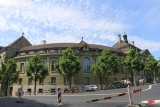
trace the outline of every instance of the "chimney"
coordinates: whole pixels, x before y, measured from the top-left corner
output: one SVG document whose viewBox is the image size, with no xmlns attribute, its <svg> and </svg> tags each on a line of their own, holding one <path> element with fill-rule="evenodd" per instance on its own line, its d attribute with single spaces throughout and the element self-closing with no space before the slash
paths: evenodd
<svg viewBox="0 0 160 107">
<path fill-rule="evenodd" d="M 125 42 L 128 43 L 127 36 L 125 32 L 124 33 L 123 37 Z"/>
<path fill-rule="evenodd" d="M 44 39 L 42 42 L 41 40 L 41 43 L 42 45 L 47 43 L 46 42 Z"/>
<path fill-rule="evenodd" d="M 134 46 L 134 41 L 132 41 L 132 45 Z"/>
<path fill-rule="evenodd" d="M 119 43 L 121 43 L 122 42 L 121 37 L 120 33 L 119 35 L 118 33 Z"/>
</svg>

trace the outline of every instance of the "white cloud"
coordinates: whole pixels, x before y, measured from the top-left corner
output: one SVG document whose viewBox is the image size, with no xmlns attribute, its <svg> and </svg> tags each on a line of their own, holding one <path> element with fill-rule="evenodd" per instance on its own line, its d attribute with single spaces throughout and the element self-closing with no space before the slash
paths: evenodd
<svg viewBox="0 0 160 107">
<path fill-rule="evenodd" d="M 69 7 L 64 4 L 59 2 L 52 1 L 52 2 L 42 2 L 38 0 L 39 1 L 23 0 L 25 1 L 17 0 L 13 1 L 7 0 L 4 1 L 0 0 L 0 7 L 1 5 L 0 12 L 1 10 L 2 14 L 0 17 L 0 19 L 3 19 L 3 23 L 0 26 L 0 30 L 7 30 L 9 29 L 14 30 L 18 32 L 22 32 L 25 31 L 25 33 L 31 32 L 30 34 L 34 35 L 32 34 L 39 35 L 41 39 L 42 37 L 43 39 L 44 35 L 48 35 L 49 29 L 53 31 L 54 29 L 62 33 L 53 33 L 59 37 L 64 37 L 61 35 L 67 35 L 71 37 L 65 39 L 65 40 L 61 42 L 67 41 L 71 41 L 70 38 L 79 38 L 79 36 L 84 36 L 88 37 L 93 35 L 101 39 L 105 39 L 113 41 L 114 36 L 112 36 L 112 34 L 116 32 L 120 32 L 125 29 L 128 29 L 128 27 L 125 23 L 121 22 L 114 21 L 113 19 L 101 18 L 97 19 L 95 14 L 93 10 L 95 10 L 94 7 L 90 6 L 90 1 L 87 1 L 85 5 L 88 7 L 83 11 L 76 7 L 76 5 L 71 1 Z M 111 36 L 103 36 L 105 35 L 109 35 Z M 89 38 L 92 39 L 92 37 Z M 84 2 L 86 1 L 81 1 Z M 3 7 L 3 12 L 2 10 Z M 37 32 L 36 34 L 34 33 Z"/>
<path fill-rule="evenodd" d="M 155 52 L 160 50 L 160 42 L 149 40 L 144 39 L 137 36 L 133 36 L 129 37 L 132 38 L 132 41 L 135 41 L 135 45 L 142 49 L 148 49 L 152 52 Z"/>
<path fill-rule="evenodd" d="M 12 30 L 18 32 L 25 32 L 25 35 L 27 35 L 30 41 L 34 44 L 39 44 L 40 42 L 41 41 L 45 39 L 48 43 L 55 42 L 80 42 L 82 36 L 85 38 L 86 42 L 92 43 L 96 43 L 106 45 L 108 40 L 114 42 L 118 41 L 117 40 L 117 32 L 121 32 L 129 29 L 131 26 L 126 24 L 121 20 L 118 19 L 124 18 L 124 14 L 126 13 L 121 10 L 114 10 L 115 9 L 108 10 L 111 11 L 113 10 L 114 16 L 112 13 L 106 13 L 116 17 L 111 18 L 99 16 L 95 13 L 94 14 L 95 7 L 91 6 L 90 5 L 90 1 L 87 1 L 85 5 L 86 9 L 83 11 L 78 7 L 71 1 L 69 7 L 64 4 L 60 4 L 60 2 L 54 2 L 56 1 L 49 2 L 47 1 L 42 3 L 40 0 L 23 0 L 25 1 L 17 0 L 12 1 L 8 0 L 0 0 L 0 13 L 1 11 L 0 18 L 1 22 L 0 26 L 0 30 L 3 31 Z M 137 44 L 141 44 L 141 40 L 145 45 L 140 45 L 141 48 L 149 48 L 153 49 L 152 46 L 156 47 L 156 49 L 154 50 L 158 49 L 159 43 L 152 43 L 152 45 L 147 45 L 150 41 L 142 40 L 136 38 L 135 39 L 135 40 Z M 108 11 L 107 10 L 109 6 L 107 5 L 102 5 L 101 10 L 106 11 Z M 81 1 L 84 2 L 86 1 Z"/>
<path fill-rule="evenodd" d="M 0 17 L 0 22 L 1 20 L 0 26 L 0 30 L 5 31 L 7 27 L 6 24 L 6 20 L 2 17 Z"/>
</svg>

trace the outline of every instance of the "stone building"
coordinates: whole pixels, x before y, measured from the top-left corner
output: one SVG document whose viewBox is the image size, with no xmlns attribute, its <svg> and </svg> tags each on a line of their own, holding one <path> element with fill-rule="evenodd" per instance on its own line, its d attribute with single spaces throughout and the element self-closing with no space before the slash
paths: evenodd
<svg viewBox="0 0 160 107">
<path fill-rule="evenodd" d="M 101 53 L 104 48 L 108 48 L 114 53 L 120 57 L 125 57 L 126 53 L 128 52 L 129 48 L 136 48 L 143 56 L 147 56 L 151 53 L 147 50 L 149 49 L 143 50 L 142 50 L 137 47 L 133 44 L 128 43 L 127 36 L 126 34 L 123 35 L 124 39 L 125 40 L 121 40 L 121 36 L 119 36 L 119 40 L 116 44 L 111 47 L 101 45 L 93 44 L 89 44 L 82 39 L 79 43 L 49 43 L 48 45 L 44 39 L 41 44 L 37 45 L 33 45 L 25 38 L 23 34 L 22 35 L 22 36 L 15 41 L 9 45 L 5 47 L 0 47 L 0 60 L 4 62 L 8 59 L 11 58 L 15 58 L 15 59 L 17 63 L 17 70 L 20 71 L 20 77 L 17 83 L 13 84 L 9 89 L 10 94 L 15 95 L 15 93 L 20 86 L 23 86 L 24 92 L 32 92 L 34 88 L 33 82 L 31 78 L 27 77 L 27 75 L 25 71 L 25 66 L 27 63 L 29 58 L 34 55 L 38 53 L 42 58 L 44 62 L 44 64 L 46 64 L 48 68 L 49 74 L 44 80 L 39 80 L 37 83 L 37 92 L 44 92 L 53 91 L 56 87 L 67 88 L 68 86 L 68 82 L 67 78 L 65 78 L 57 72 L 55 70 L 55 63 L 60 59 L 58 58 L 62 55 L 62 51 L 66 49 L 67 47 L 71 47 L 76 55 L 78 55 L 80 59 L 80 65 L 81 69 L 77 75 L 73 77 L 72 82 L 72 86 L 75 87 L 82 87 L 85 85 L 90 84 L 94 84 L 98 86 L 100 85 L 99 78 L 94 75 L 93 76 L 93 71 L 91 69 L 91 65 L 95 62 L 97 58 Z M 123 71 L 121 71 L 120 75 L 116 75 L 111 77 L 109 80 L 112 82 L 115 80 L 121 80 L 125 78 Z"/>
</svg>

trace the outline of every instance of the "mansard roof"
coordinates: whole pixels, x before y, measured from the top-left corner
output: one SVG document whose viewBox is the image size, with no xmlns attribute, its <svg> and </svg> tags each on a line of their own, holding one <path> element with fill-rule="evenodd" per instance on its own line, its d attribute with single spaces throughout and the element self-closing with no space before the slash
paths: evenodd
<svg viewBox="0 0 160 107">
<path fill-rule="evenodd" d="M 74 48 L 79 49 L 85 45 L 86 45 L 90 48 L 88 49 L 103 50 L 105 48 L 110 48 L 112 52 L 113 51 L 114 51 L 122 53 L 121 51 L 116 49 L 101 45 L 91 44 L 87 44 L 86 42 L 82 41 L 79 43 L 56 43 L 44 44 L 29 46 L 25 47 L 19 50 L 22 52 L 25 51 L 43 50 L 44 49 L 64 49 L 68 47 L 70 47 Z"/>
<path fill-rule="evenodd" d="M 130 48 L 134 48 L 135 49 L 139 51 L 137 52 L 143 51 L 141 49 L 127 42 L 123 41 L 119 42 L 116 43 L 116 44 L 112 46 L 112 48 L 121 50 L 122 52 L 127 53 L 128 52 Z"/>
</svg>

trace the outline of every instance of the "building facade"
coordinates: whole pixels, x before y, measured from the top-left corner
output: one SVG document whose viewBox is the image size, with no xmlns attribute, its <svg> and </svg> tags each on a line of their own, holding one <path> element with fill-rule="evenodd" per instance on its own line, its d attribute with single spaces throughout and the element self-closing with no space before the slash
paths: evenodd
<svg viewBox="0 0 160 107">
<path fill-rule="evenodd" d="M 6 47 L 0 47 L 0 58 L 2 62 L 4 62 L 8 59 L 11 58 L 15 58 L 15 59 L 17 63 L 17 69 L 20 73 L 20 77 L 17 83 L 13 84 L 10 88 L 9 90 L 10 94 L 15 95 L 16 92 L 19 87 L 23 86 L 24 92 L 31 92 L 34 90 L 34 86 L 33 82 L 34 82 L 31 78 L 27 77 L 27 74 L 25 70 L 25 66 L 27 63 L 30 57 L 36 54 L 38 54 L 42 57 L 44 64 L 46 64 L 48 68 L 49 74 L 44 80 L 41 80 L 37 81 L 37 92 L 50 92 L 54 91 L 57 87 L 60 87 L 64 89 L 69 87 L 68 79 L 64 77 L 55 70 L 55 65 L 58 61 L 60 56 L 62 55 L 62 51 L 69 47 L 71 47 L 72 48 L 75 55 L 79 56 L 80 64 L 81 69 L 80 69 L 79 73 L 74 76 L 72 80 L 72 87 L 76 87 L 80 88 L 86 85 L 91 84 L 95 85 L 100 86 L 99 77 L 95 76 L 92 71 L 91 66 L 95 62 L 97 58 L 101 53 L 104 48 L 108 48 L 114 53 L 120 57 L 124 57 L 130 48 L 136 48 L 143 56 L 147 56 L 151 53 L 147 50 L 142 50 L 136 47 L 132 44 L 128 43 L 127 36 L 128 35 L 124 34 L 124 40 L 121 40 L 121 38 L 119 35 L 119 40 L 116 44 L 111 47 L 93 44 L 89 44 L 82 39 L 79 43 L 53 43 L 47 44 L 45 40 L 43 40 L 41 44 L 37 45 L 31 45 L 31 44 L 23 35 L 15 41 Z M 116 75 L 111 77 L 109 80 L 111 82 L 124 79 L 125 75 L 122 70 L 120 74 L 121 75 Z"/>
</svg>

